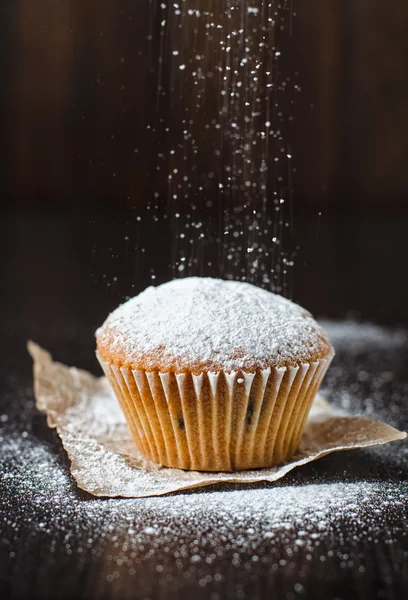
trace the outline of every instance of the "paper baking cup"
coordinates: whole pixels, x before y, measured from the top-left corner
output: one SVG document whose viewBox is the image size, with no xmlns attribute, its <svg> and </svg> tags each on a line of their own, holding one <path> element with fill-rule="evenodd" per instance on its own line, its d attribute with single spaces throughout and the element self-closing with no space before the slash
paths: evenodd
<svg viewBox="0 0 408 600">
<path fill-rule="evenodd" d="M 98 359 L 120 403 L 136 445 L 146 459 L 165 466 L 187 470 L 212 471 L 231 471 L 267 467 L 282 464 L 292 456 L 297 450 L 311 405 L 332 359 L 332 354 L 320 360 L 295 367 L 272 368 L 251 373 L 239 372 L 210 372 L 201 374 L 148 372 L 121 367 L 107 362 L 97 353 Z"/>
</svg>

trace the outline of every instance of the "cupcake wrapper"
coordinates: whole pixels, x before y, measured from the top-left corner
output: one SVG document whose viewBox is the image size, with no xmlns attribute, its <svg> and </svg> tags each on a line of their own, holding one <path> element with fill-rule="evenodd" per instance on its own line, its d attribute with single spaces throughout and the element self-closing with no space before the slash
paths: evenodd
<svg viewBox="0 0 408 600">
<path fill-rule="evenodd" d="M 188 470 L 215 471 L 231 471 L 267 467 L 284 463 L 294 454 L 298 447 L 310 408 L 332 359 L 332 354 L 320 360 L 295 367 L 284 367 L 261 370 L 254 373 L 236 372 L 200 373 L 202 374 L 148 372 L 126 368 L 106 362 L 97 354 L 98 359 L 120 403 L 138 449 L 150 461 L 170 467 Z"/>
</svg>

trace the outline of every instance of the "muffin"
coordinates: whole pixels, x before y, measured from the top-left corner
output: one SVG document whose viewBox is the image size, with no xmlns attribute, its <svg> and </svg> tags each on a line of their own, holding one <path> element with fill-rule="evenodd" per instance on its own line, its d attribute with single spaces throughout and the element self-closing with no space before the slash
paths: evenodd
<svg viewBox="0 0 408 600">
<path fill-rule="evenodd" d="M 303 308 L 280 296 L 246 283 L 207 278 L 185 278 L 147 289 L 117 308 L 96 332 L 97 356 L 120 403 L 137 447 L 146 459 L 165 466 L 188 470 L 215 471 L 229 471 L 267 467 L 284 463 L 296 452 L 311 405 L 332 359 L 334 352 L 326 333 Z"/>
</svg>

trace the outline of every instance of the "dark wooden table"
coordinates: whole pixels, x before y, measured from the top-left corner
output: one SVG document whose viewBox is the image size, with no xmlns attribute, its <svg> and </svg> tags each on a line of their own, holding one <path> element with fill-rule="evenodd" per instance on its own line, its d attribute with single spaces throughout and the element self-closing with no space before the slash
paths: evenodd
<svg viewBox="0 0 408 600">
<path fill-rule="evenodd" d="M 380 448 L 332 455 L 296 471 L 277 484 L 244 488 L 237 486 L 221 487 L 155 499 L 96 499 L 78 490 L 69 472 L 69 464 L 57 434 L 46 426 L 45 418 L 34 409 L 31 363 L 24 345 L 30 337 L 51 351 L 56 359 L 99 373 L 93 354 L 93 331 L 103 318 L 111 298 L 100 309 L 98 301 L 99 290 L 92 291 L 87 270 L 81 266 L 73 244 L 67 246 L 69 226 L 45 221 L 34 233 L 29 223 L 9 224 L 1 240 L 8 252 L 2 264 L 0 394 L 0 598 L 131 598 L 155 600 L 163 598 L 231 599 L 240 598 L 380 599 L 399 600 L 408 596 L 408 443 L 401 442 Z M 404 330 L 394 330 L 356 324 L 327 325 L 338 353 L 326 381 L 325 390 L 333 403 L 408 430 L 408 338 Z M 346 504 L 356 491 L 349 513 L 341 498 L 342 485 Z"/>
</svg>

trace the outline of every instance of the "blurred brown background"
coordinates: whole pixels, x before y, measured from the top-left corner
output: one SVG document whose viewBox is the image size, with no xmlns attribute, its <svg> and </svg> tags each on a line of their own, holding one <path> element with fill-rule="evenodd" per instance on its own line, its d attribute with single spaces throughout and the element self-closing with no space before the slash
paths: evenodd
<svg viewBox="0 0 408 600">
<path fill-rule="evenodd" d="M 295 221 L 300 252 L 295 279 L 294 297 L 319 314 L 341 316 L 354 309 L 366 317 L 388 322 L 408 320 L 408 285 L 404 280 L 408 215 L 408 1 L 402 0 L 299 0 L 293 2 L 297 15 L 293 22 L 293 33 L 284 54 L 288 70 L 298 70 L 301 87 L 293 144 L 297 174 L 295 180 Z M 96 221 L 103 213 L 118 216 L 135 206 L 142 207 L 151 193 L 154 138 L 145 131 L 153 113 L 157 82 L 152 66 L 156 57 L 154 0 L 2 0 L 0 10 L 0 114 L 1 198 L 9 216 L 22 211 L 37 220 L 40 213 L 67 215 L 72 212 L 82 212 Z M 102 229 L 86 229 L 82 232 L 89 243 L 81 249 L 85 273 L 90 273 L 98 287 L 103 271 L 108 278 L 121 273 L 118 264 L 111 266 L 113 252 L 121 253 L 123 247 Z M 123 287 L 116 287 L 115 301 L 130 291 L 131 269 L 127 269 Z M 16 236 L 10 236 L 6 250 L 10 257 L 17 246 Z M 101 265 L 95 268 L 87 262 L 92 253 L 101 257 Z M 40 252 L 38 240 L 30 245 L 30 253 Z M 117 238 L 123 240 L 124 228 L 117 225 Z M 145 41 L 151 27 L 154 43 Z"/>
<path fill-rule="evenodd" d="M 1 0 L 1 34 L 2 168 L 7 186 L 9 205 L 59 205 L 85 198 L 87 202 L 116 207 L 143 201 L 143 194 L 149 192 L 146 174 L 152 166 L 152 139 L 145 133 L 152 99 L 155 93 L 155 78 L 149 73 L 152 57 L 146 37 L 150 28 L 155 0 L 86 0 Z M 291 65 L 299 71 L 302 88 L 294 142 L 298 173 L 294 188 L 304 204 L 314 203 L 321 207 L 334 202 L 348 202 L 351 194 L 354 204 L 368 208 L 405 206 L 408 189 L 408 73 L 408 3 L 403 0 L 298 0 L 294 4 L 297 15 L 289 48 Z"/>
</svg>

